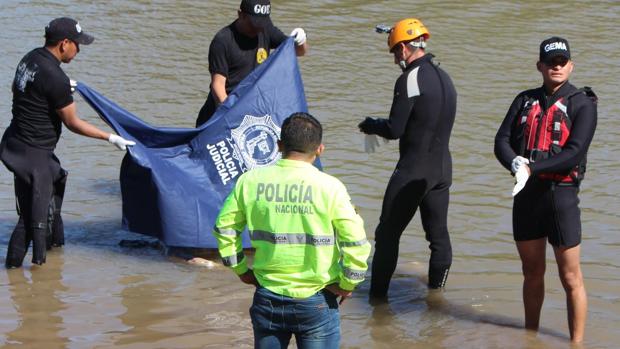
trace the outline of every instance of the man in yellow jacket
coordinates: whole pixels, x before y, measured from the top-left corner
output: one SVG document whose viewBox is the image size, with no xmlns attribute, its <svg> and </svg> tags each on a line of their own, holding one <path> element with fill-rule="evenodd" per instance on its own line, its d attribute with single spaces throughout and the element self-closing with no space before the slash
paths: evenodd
<svg viewBox="0 0 620 349">
<path fill-rule="evenodd" d="M 322 143 L 322 127 L 318 120 L 306 113 L 295 113 L 284 121 L 278 145 L 283 157 L 276 165 L 252 170 L 242 175 L 226 200 L 217 219 L 214 234 L 217 240 L 220 254 L 225 265 L 230 266 L 243 282 L 257 287 L 250 313 L 253 325 L 256 348 L 287 348 L 293 333 L 299 348 L 339 348 L 340 330 L 338 304 L 351 295 L 354 287 L 364 280 L 370 248 L 361 218 L 355 211 L 345 187 L 339 180 L 316 169 L 312 164 L 325 148 Z M 252 245 L 256 250 L 252 270 L 248 266 L 242 248 L 241 233 L 247 225 Z"/>
</svg>

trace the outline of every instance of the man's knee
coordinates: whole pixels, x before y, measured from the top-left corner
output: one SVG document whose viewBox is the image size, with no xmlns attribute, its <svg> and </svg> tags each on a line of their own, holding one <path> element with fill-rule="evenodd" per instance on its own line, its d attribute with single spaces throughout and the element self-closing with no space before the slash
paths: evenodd
<svg viewBox="0 0 620 349">
<path fill-rule="evenodd" d="M 540 263 L 522 263 L 522 270 L 524 277 L 527 281 L 540 281 L 544 280 L 545 270 L 546 272 L 546 266 L 544 261 Z"/>
<path fill-rule="evenodd" d="M 389 224 L 385 222 L 380 222 L 375 231 L 375 248 L 379 247 L 380 248 L 393 248 L 394 246 L 398 246 L 402 230 L 399 230 L 399 228 L 392 224 Z"/>
<path fill-rule="evenodd" d="M 564 288 L 567 291 L 575 290 L 583 287 L 583 276 L 579 270 L 575 271 L 571 270 L 569 271 L 565 271 L 560 273 L 560 277 Z"/>
</svg>

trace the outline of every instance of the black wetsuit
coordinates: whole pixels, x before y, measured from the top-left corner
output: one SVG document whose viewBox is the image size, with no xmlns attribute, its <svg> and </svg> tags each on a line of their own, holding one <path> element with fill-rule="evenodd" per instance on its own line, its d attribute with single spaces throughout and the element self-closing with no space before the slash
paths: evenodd
<svg viewBox="0 0 620 349">
<path fill-rule="evenodd" d="M 394 97 L 389 119 L 381 119 L 367 124 L 362 130 L 367 133 L 390 139 L 399 139 L 400 158 L 386 190 L 379 224 L 375 233 L 375 252 L 372 265 L 371 295 L 380 297 L 387 294 L 389 283 L 397 263 L 401 235 L 419 207 L 423 226 L 431 252 L 429 267 L 429 287 L 436 288 L 444 286 L 452 260 L 452 250 L 447 225 L 447 216 L 449 200 L 449 191 L 452 181 L 452 162 L 449 147 L 449 140 L 455 117 L 457 94 L 450 77 L 433 60 L 433 55 L 428 54 L 410 63 L 395 84 Z"/>
<path fill-rule="evenodd" d="M 31 241 L 33 242 L 33 263 L 40 264 L 45 262 L 47 247 L 64 244 L 64 234 L 60 212 L 67 174 L 53 152 L 60 136 L 62 124 L 56 111 L 73 103 L 70 81 L 60 67 L 60 62 L 46 48 L 37 48 L 26 55 L 18 65 L 12 87 L 13 93 L 12 119 L 2 138 L 0 146 L 0 158 L 8 169 L 13 172 L 19 218 L 10 240 L 5 264 L 8 268 L 21 266 Z"/>
<path fill-rule="evenodd" d="M 547 237 L 551 245 L 570 247 L 577 245 L 581 242 L 581 226 L 578 194 L 580 181 L 568 185 L 538 178 L 542 174 L 567 174 L 579 164 L 582 168 L 582 176 L 585 172 L 585 161 L 587 152 L 594 135 L 597 123 L 597 107 L 591 98 L 567 82 L 551 96 L 547 95 L 542 87 L 521 92 L 513 101 L 496 135 L 494 152 L 498 160 L 510 172 L 512 160 L 518 155 L 528 157 L 528 154 L 521 154 L 523 143 L 522 134 L 517 131 L 517 118 L 522 116 L 524 106 L 527 100 L 538 100 L 543 113 L 560 99 L 568 97 L 566 102 L 566 113 L 571 123 L 569 138 L 558 153 L 546 158 L 530 162 L 529 167 L 532 174 L 525 187 L 514 199 L 513 212 L 513 233 L 516 241 L 524 241 Z"/>
<path fill-rule="evenodd" d="M 216 34 L 211 43 L 209 49 L 209 72 L 212 74 L 216 73 L 226 77 L 225 89 L 227 94 L 230 94 L 235 87 L 257 66 L 263 62 L 268 56 L 271 49 L 275 49 L 288 38 L 277 27 L 272 26 L 259 33 L 256 37 L 252 38 L 245 36 L 236 29 L 235 22 L 222 29 Z M 200 111 L 196 123 L 197 127 L 207 122 L 216 111 L 217 105 L 212 88 L 207 99 Z"/>
</svg>

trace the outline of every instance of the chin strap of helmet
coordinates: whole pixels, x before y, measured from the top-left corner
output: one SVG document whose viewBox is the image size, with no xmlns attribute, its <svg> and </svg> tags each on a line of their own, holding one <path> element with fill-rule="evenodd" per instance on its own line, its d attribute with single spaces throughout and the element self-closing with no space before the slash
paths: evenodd
<svg viewBox="0 0 620 349">
<path fill-rule="evenodd" d="M 399 63 L 399 65 L 403 71 L 406 69 L 408 64 L 407 63 L 405 60 L 400 60 Z"/>
</svg>

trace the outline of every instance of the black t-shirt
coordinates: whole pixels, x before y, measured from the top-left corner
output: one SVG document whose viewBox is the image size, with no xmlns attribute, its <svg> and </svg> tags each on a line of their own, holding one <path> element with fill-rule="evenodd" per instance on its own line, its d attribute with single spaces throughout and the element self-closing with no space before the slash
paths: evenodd
<svg viewBox="0 0 620 349">
<path fill-rule="evenodd" d="M 56 111 L 73 103 L 73 98 L 71 92 L 70 80 L 60 67 L 61 62 L 50 52 L 45 48 L 37 48 L 25 55 L 18 65 L 12 87 L 13 94 L 12 119 L 11 124 L 6 131 L 29 145 L 45 149 L 54 149 L 61 134 L 61 121 Z"/>
<path fill-rule="evenodd" d="M 259 33 L 256 37 L 252 38 L 245 36 L 238 31 L 235 26 L 235 21 L 219 31 L 215 36 L 212 41 L 209 48 L 209 70 L 211 74 L 217 73 L 226 77 L 226 91 L 228 95 L 255 67 L 264 62 L 267 58 L 271 49 L 275 49 L 283 42 L 287 39 L 286 35 L 276 27 L 272 26 Z"/>
</svg>

